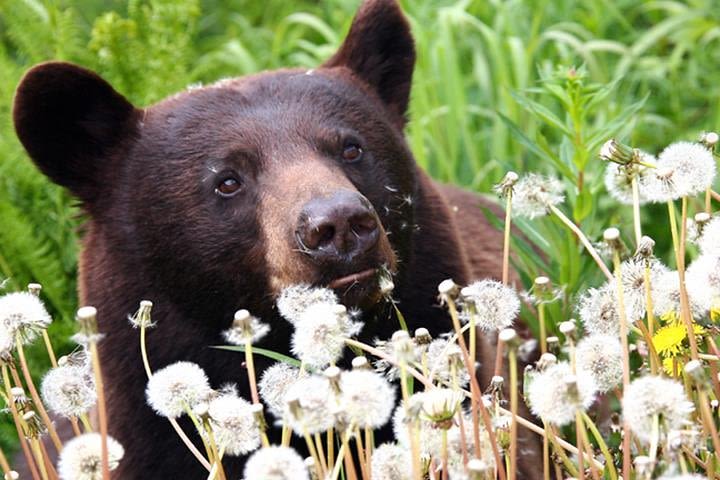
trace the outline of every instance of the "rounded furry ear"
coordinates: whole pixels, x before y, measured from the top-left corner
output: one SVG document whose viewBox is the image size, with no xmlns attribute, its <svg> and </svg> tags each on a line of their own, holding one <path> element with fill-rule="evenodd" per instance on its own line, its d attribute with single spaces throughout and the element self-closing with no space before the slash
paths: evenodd
<svg viewBox="0 0 720 480">
<path fill-rule="evenodd" d="M 400 126 L 404 126 L 409 99 L 415 56 L 414 43 L 408 21 L 395 0 L 365 0 L 359 9 L 353 21 L 349 32 L 342 46 L 323 66 L 328 68 L 337 67 L 346 67 L 372 88 L 391 111 L 397 115 Z"/>
<path fill-rule="evenodd" d="M 27 72 L 21 81 L 15 96 L 13 114 L 17 135 L 34 162 L 52 181 L 66 187 L 86 204 L 91 204 L 100 193 L 105 177 L 110 174 L 115 160 L 131 141 L 139 118 L 139 111 L 97 74 L 72 64 L 61 62 L 50 62 L 35 66 Z"/>
</svg>

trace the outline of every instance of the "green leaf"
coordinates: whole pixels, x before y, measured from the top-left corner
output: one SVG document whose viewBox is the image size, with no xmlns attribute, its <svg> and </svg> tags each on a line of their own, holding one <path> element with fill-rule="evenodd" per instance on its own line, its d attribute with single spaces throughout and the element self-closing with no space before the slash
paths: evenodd
<svg viewBox="0 0 720 480">
<path fill-rule="evenodd" d="M 300 367 L 301 363 L 299 360 L 293 358 L 283 354 L 262 348 L 254 347 L 252 349 L 253 353 L 259 354 L 271 359 L 288 364 L 295 367 Z M 245 352 L 245 345 L 239 345 L 237 346 L 211 346 L 211 348 L 230 351 Z"/>
</svg>

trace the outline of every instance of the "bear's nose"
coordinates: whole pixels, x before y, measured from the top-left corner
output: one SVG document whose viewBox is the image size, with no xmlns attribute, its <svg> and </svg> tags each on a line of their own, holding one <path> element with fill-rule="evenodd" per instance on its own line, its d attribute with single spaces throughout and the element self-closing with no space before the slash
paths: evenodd
<svg viewBox="0 0 720 480">
<path fill-rule="evenodd" d="M 379 236 L 378 219 L 370 202 L 359 193 L 347 190 L 340 190 L 329 196 L 313 198 L 302 207 L 295 234 L 301 251 L 318 260 L 340 261 L 350 261 L 373 248 L 377 244 Z"/>
</svg>

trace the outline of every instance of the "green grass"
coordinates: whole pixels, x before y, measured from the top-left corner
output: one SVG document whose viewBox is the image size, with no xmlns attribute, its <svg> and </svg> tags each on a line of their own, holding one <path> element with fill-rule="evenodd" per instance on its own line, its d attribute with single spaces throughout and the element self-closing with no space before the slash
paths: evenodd
<svg viewBox="0 0 720 480">
<path fill-rule="evenodd" d="M 720 128 L 720 11 L 712 0 L 668 1 L 555 0 L 453 1 L 402 0 L 402 4 L 411 19 L 418 52 L 407 137 L 419 163 L 439 179 L 486 192 L 509 170 L 559 173 L 570 188 L 565 209 L 595 241 L 606 226 L 628 223 L 628 212 L 620 213 L 605 194 L 597 149 L 610 135 L 652 152 L 677 139 L 694 139 L 702 131 Z M 132 101 L 144 106 L 191 84 L 282 66 L 316 66 L 331 54 L 341 41 L 357 5 L 346 1 L 199 1 L 0 0 L 0 279 L 7 278 L 7 290 L 22 289 L 30 280 L 44 283 L 43 295 L 57 321 L 52 331 L 63 352 L 72 347 L 64 342 L 76 304 L 75 294 L 78 212 L 67 194 L 44 179 L 29 162 L 14 134 L 11 119 L 12 94 L 24 70 L 48 58 L 75 61 L 99 72 Z M 597 273 L 569 233 L 551 220 L 519 225 L 547 256 L 541 258 L 519 243 L 515 245 L 526 286 L 541 271 L 568 288 L 566 298 L 549 313 L 557 321 L 571 316 L 571 294 L 599 280 Z M 41 362 L 43 357 L 36 349 L 32 358 Z M 661 250 L 667 246 L 666 238 L 659 238 Z M 5 447 L 8 435 L 2 434 L 0 444 Z"/>
</svg>

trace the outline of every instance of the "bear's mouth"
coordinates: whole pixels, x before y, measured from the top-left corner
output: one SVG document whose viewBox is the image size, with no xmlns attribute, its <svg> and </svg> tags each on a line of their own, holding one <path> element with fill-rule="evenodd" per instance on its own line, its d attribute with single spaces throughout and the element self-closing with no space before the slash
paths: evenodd
<svg viewBox="0 0 720 480">
<path fill-rule="evenodd" d="M 328 288 L 335 290 L 348 288 L 352 286 L 363 282 L 369 279 L 374 279 L 377 273 L 377 268 L 370 268 L 354 273 L 337 278 L 336 278 L 328 283 Z"/>
</svg>

